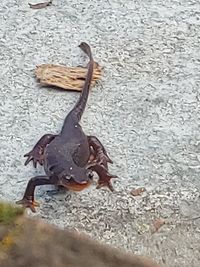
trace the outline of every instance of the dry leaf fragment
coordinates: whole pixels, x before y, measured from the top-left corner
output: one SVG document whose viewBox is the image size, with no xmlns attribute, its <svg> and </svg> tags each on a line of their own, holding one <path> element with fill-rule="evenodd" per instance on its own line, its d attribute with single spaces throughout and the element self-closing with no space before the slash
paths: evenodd
<svg viewBox="0 0 200 267">
<path fill-rule="evenodd" d="M 53 0 L 50 0 L 50 1 L 42 3 L 34 4 L 29 3 L 30 8 L 35 9 L 41 9 L 46 7 L 52 5 Z"/>
<path fill-rule="evenodd" d="M 153 224 L 152 233 L 154 233 L 158 231 L 165 223 L 166 225 L 166 221 L 165 220 L 161 218 L 158 218 L 154 220 Z"/>
<path fill-rule="evenodd" d="M 87 72 L 87 68 L 83 67 L 69 67 L 61 65 L 47 64 L 43 64 L 36 67 L 35 73 L 37 78 L 42 85 L 49 86 L 55 86 L 64 89 L 68 90 L 81 91 L 83 87 L 85 80 Z M 102 68 L 96 63 L 95 62 L 93 76 L 92 80 L 91 85 L 95 85 L 96 81 L 100 79 L 102 71 Z"/>
<path fill-rule="evenodd" d="M 141 196 L 144 191 L 145 193 L 146 189 L 147 188 L 141 187 L 140 188 L 132 189 L 130 193 L 132 194 L 130 195 L 137 196 Z"/>
</svg>

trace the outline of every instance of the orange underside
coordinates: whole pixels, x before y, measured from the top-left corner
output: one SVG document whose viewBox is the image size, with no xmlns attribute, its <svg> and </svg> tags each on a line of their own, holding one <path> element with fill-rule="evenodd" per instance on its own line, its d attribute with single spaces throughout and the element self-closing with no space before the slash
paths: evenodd
<svg viewBox="0 0 200 267">
<path fill-rule="evenodd" d="M 70 190 L 75 191 L 81 191 L 90 186 L 91 184 L 90 180 L 88 183 L 84 184 L 77 184 L 76 182 L 72 182 L 68 185 L 64 185 L 64 187 Z"/>
</svg>

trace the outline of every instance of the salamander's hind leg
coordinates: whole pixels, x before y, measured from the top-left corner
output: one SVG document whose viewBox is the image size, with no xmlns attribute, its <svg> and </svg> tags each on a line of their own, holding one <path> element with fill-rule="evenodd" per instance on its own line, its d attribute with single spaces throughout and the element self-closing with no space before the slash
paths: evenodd
<svg viewBox="0 0 200 267">
<path fill-rule="evenodd" d="M 88 136 L 88 141 L 90 148 L 92 158 L 91 162 L 95 162 L 99 164 L 104 166 L 107 170 L 108 168 L 108 163 L 113 163 L 113 162 L 109 157 L 104 147 L 97 137 L 93 136 Z"/>
<path fill-rule="evenodd" d="M 22 200 L 18 201 L 16 201 L 16 204 L 20 204 L 24 206 L 26 208 L 30 208 L 32 212 L 36 212 L 35 207 L 40 205 L 38 203 L 34 201 L 34 194 L 35 188 L 36 186 L 52 184 L 52 185 L 56 185 L 58 183 L 57 179 L 53 177 L 41 176 L 37 176 L 35 177 L 30 179 L 28 183 L 23 197 Z"/>
<path fill-rule="evenodd" d="M 45 147 L 56 137 L 56 135 L 48 134 L 47 134 L 43 136 L 42 137 L 36 144 L 32 150 L 28 153 L 23 156 L 28 158 L 27 159 L 25 162 L 25 167 L 32 159 L 33 163 L 33 166 L 36 168 L 38 162 L 41 165 L 43 165 L 44 158 L 43 156 Z"/>
</svg>

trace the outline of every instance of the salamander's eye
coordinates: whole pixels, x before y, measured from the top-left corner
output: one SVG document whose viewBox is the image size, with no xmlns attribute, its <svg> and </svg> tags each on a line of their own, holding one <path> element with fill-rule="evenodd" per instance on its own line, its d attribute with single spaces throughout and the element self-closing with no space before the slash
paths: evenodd
<svg viewBox="0 0 200 267">
<path fill-rule="evenodd" d="M 91 179 L 93 178 L 93 173 L 91 172 L 88 173 L 88 178 Z"/>
<path fill-rule="evenodd" d="M 50 168 L 49 166 L 49 171 L 53 171 L 54 167 L 55 166 L 51 166 Z"/>
</svg>

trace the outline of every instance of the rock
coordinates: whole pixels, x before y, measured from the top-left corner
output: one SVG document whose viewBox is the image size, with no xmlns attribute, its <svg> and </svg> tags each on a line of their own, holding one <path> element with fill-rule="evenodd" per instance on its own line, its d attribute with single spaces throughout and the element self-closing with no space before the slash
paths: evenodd
<svg viewBox="0 0 200 267">
<path fill-rule="evenodd" d="M 47 224 L 40 220 L 26 218 L 23 216 L 16 216 L 15 220 L 6 225 L 8 231 L 4 232 L 4 236 L 1 236 L 0 243 L 0 267 L 30 267 L 34 266 L 41 267 L 58 267 L 56 266 L 85 267 L 91 266 L 100 267 L 108 266 L 133 267 L 160 267 L 151 260 L 144 257 L 128 254 L 106 245 L 101 244 L 91 239 L 85 235 L 74 231 L 62 230 Z M 0 229 L 5 228 L 5 224 L 1 223 L 0 225 Z"/>
</svg>

